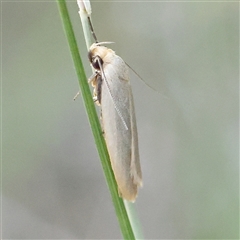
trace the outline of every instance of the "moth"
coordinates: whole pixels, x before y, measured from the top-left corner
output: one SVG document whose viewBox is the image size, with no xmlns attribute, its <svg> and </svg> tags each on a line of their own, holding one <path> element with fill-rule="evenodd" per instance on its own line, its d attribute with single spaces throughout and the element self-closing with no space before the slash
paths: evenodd
<svg viewBox="0 0 240 240">
<path fill-rule="evenodd" d="M 102 42 L 98 43 L 93 43 L 89 50 L 88 56 L 91 64 L 95 71 L 93 75 L 89 80 L 94 88 L 93 93 L 93 98 L 96 103 L 101 106 L 101 122 L 106 143 L 110 158 L 111 164 L 118 187 L 119 196 L 129 201 L 134 202 L 136 198 L 139 186 L 142 186 L 142 175 L 139 157 L 138 138 L 136 121 L 133 98 L 132 91 L 129 79 L 128 67 L 121 57 L 118 57 L 112 49 L 102 46 L 110 42 Z"/>
</svg>

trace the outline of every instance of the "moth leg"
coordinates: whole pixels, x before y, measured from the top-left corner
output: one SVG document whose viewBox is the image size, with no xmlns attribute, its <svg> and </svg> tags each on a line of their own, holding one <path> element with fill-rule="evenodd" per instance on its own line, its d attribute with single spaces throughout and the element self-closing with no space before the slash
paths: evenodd
<svg viewBox="0 0 240 240">
<path fill-rule="evenodd" d="M 102 112 L 101 110 L 100 115 L 100 121 L 103 137 L 105 134 L 105 132 L 103 126 Z"/>
<path fill-rule="evenodd" d="M 91 83 L 94 88 L 96 87 L 96 78 L 98 74 L 97 70 L 96 72 L 92 74 L 88 80 L 88 83 Z M 74 96 L 73 100 L 75 101 L 80 94 L 80 92 L 79 90 L 75 96 Z M 95 102 L 94 96 L 93 99 Z"/>
<path fill-rule="evenodd" d="M 121 199 L 122 197 L 122 195 L 119 188 L 118 189 L 118 194 Z"/>
<path fill-rule="evenodd" d="M 102 85 L 102 79 L 101 75 L 97 75 L 96 80 L 95 92 L 97 100 L 97 104 L 100 105 L 101 105 L 101 101 Z"/>
<path fill-rule="evenodd" d="M 80 94 L 80 92 L 79 90 L 75 96 L 74 96 L 73 100 L 75 101 Z"/>
<path fill-rule="evenodd" d="M 99 72 L 97 71 L 95 71 L 90 77 L 88 80 L 88 83 L 92 83 L 91 84 L 94 89 L 93 90 L 93 101 L 98 105 L 100 105 L 98 97 L 98 80 Z"/>
<path fill-rule="evenodd" d="M 94 88 L 96 83 L 96 81 L 95 83 L 96 79 L 97 75 L 98 75 L 98 71 L 95 71 L 88 79 L 88 83 L 91 83 Z"/>
<path fill-rule="evenodd" d="M 98 93 L 97 86 L 96 86 L 93 91 L 93 100 L 99 107 L 101 105 L 98 97 Z"/>
</svg>

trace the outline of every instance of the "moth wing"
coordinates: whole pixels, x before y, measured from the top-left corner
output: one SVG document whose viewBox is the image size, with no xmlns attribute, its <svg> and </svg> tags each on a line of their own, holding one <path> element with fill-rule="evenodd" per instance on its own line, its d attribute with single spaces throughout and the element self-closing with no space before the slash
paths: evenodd
<svg viewBox="0 0 240 240">
<path fill-rule="evenodd" d="M 137 195 L 138 186 L 142 186 L 142 177 L 140 163 L 139 159 L 138 138 L 136 121 L 131 86 L 129 81 L 128 68 L 123 60 L 119 56 L 115 55 L 114 56 L 110 63 L 104 63 L 103 68 L 105 77 L 113 97 L 116 102 L 114 107 L 113 100 L 110 95 L 105 81 L 102 82 L 101 95 L 102 122 L 104 134 L 110 157 L 113 170 L 118 186 L 120 195 L 125 199 L 130 201 L 134 201 Z M 123 117 L 121 119 L 115 107 L 116 106 Z M 124 125 L 124 121 L 128 128 Z"/>
</svg>

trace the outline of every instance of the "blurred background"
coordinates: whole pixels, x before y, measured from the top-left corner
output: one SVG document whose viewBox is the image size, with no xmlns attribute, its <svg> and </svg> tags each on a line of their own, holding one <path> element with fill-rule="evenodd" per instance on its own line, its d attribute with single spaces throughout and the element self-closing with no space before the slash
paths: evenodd
<svg viewBox="0 0 240 240">
<path fill-rule="evenodd" d="M 140 191 L 135 205 L 146 239 L 239 239 L 239 233 L 239 3 L 219 2 L 139 2 L 93 1 L 92 6 L 94 27 L 99 41 L 112 41 L 116 43 L 111 46 L 153 89 L 149 88 L 131 72 L 131 77 L 139 135 L 140 152 L 144 186 Z M 2 6 L 2 143 L 2 239 L 121 239 L 121 235 L 115 213 L 105 181 L 81 96 L 74 102 L 73 98 L 78 91 L 78 82 L 63 29 L 56 2 L 52 1 L 11 2 L 3 1 Z M 76 2 L 70 1 L 68 6 L 87 76 L 91 75 L 87 54 Z"/>
</svg>

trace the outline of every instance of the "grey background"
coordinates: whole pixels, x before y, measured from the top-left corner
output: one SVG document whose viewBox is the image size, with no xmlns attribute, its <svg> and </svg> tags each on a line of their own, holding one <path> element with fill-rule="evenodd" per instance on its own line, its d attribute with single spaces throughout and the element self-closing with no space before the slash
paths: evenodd
<svg viewBox="0 0 240 240">
<path fill-rule="evenodd" d="M 135 204 L 143 230 L 146 239 L 239 239 L 239 162 L 239 81 L 239 4 L 226 2 L 191 2 L 98 2 L 92 2 L 94 27 L 99 40 L 116 42 L 111 46 L 155 91 L 150 89 L 133 74 L 131 76 L 139 134 L 139 142 L 144 185 Z M 77 79 L 58 11 L 56 1 L 9 2 L 5 1 L 2 5 L 2 166 L 2 209 L 2 239 L 120 239 L 121 235 L 94 143 L 81 97 L 74 102 L 73 97 L 79 89 Z M 72 0 L 68 5 L 87 75 L 91 75 L 81 24 L 76 3 Z"/>
</svg>

